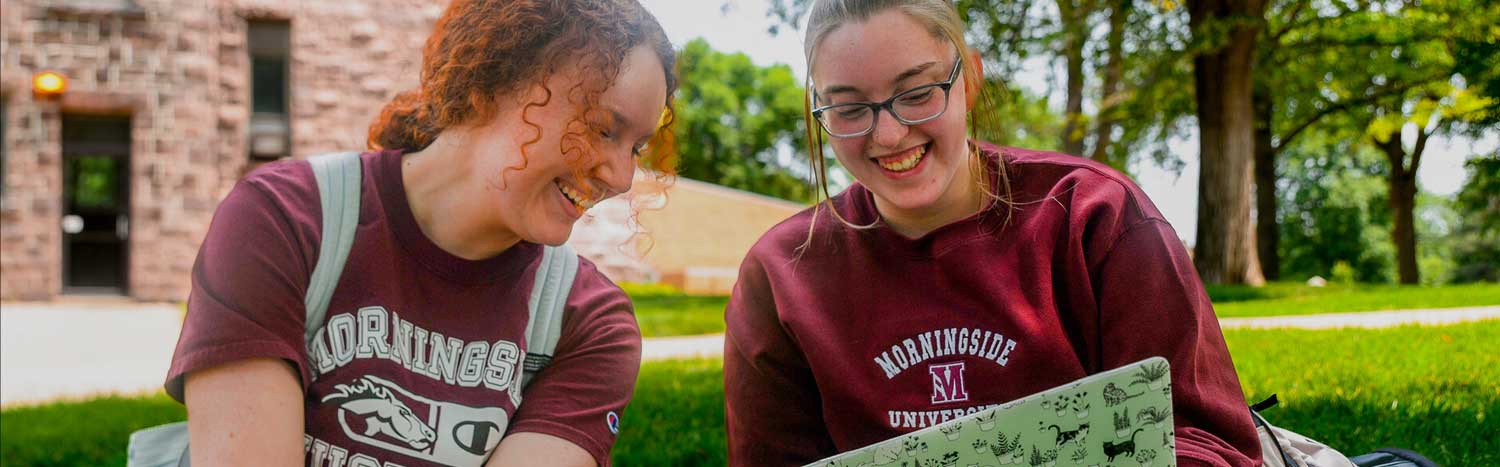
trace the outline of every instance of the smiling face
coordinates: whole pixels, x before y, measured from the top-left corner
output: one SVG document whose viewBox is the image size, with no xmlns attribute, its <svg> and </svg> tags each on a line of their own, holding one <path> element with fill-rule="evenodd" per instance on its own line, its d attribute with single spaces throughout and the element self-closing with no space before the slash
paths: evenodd
<svg viewBox="0 0 1500 467">
<path fill-rule="evenodd" d="M 625 57 L 615 81 L 600 95 L 596 107 L 581 121 L 576 119 L 584 105 L 578 93 L 571 92 L 581 80 L 593 79 L 598 74 L 567 67 L 547 78 L 544 89 L 538 85 L 513 102 L 519 102 L 484 126 L 474 128 L 469 134 L 475 171 L 485 179 L 485 196 L 492 200 L 485 224 L 531 242 L 552 245 L 566 243 L 574 224 L 586 210 L 601 200 L 630 190 L 639 150 L 656 130 L 666 102 L 667 84 L 661 61 L 646 47 L 635 47 Z"/>
<path fill-rule="evenodd" d="M 965 117 L 966 111 L 965 79 L 960 72 L 947 98 L 947 110 L 934 119 L 913 125 L 903 125 L 882 108 L 872 131 L 860 137 L 828 138 L 837 158 L 850 174 L 874 194 L 877 208 L 887 221 L 900 228 L 902 223 L 931 224 L 934 219 L 941 220 L 935 225 L 918 226 L 914 230 L 923 231 L 966 216 L 977 210 L 979 191 L 971 179 Z M 958 57 L 955 45 L 931 32 L 912 17 L 894 8 L 870 16 L 867 21 L 852 21 L 836 27 L 816 45 L 812 75 L 819 106 L 855 102 L 880 102 L 909 89 L 948 80 Z M 929 98 L 942 99 L 941 89 Z"/>
</svg>

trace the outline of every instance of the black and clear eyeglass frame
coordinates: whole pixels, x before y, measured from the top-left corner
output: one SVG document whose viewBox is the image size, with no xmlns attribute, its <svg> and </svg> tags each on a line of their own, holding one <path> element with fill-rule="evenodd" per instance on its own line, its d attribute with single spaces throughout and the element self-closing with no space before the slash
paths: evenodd
<svg viewBox="0 0 1500 467">
<path fill-rule="evenodd" d="M 949 77 L 944 81 L 918 86 L 899 93 L 881 102 L 860 102 L 833 104 L 815 108 L 810 112 L 826 133 L 833 137 L 842 138 L 851 138 L 863 136 L 870 133 L 877 125 L 882 108 L 899 122 L 905 125 L 914 125 L 927 122 L 937 118 L 944 114 L 948 105 L 949 94 L 961 71 L 962 61 L 960 57 L 955 57 L 955 63 Z M 943 92 L 942 109 L 930 116 L 913 120 L 904 118 L 894 111 L 893 106 L 895 102 L 904 97 L 918 94 L 933 88 L 940 88 Z M 862 131 L 853 133 L 841 134 L 834 132 L 823 118 L 826 112 L 831 110 L 835 111 L 846 108 L 869 108 L 872 113 L 869 126 Z M 813 91 L 814 103 L 818 98 L 817 92 Z"/>
</svg>

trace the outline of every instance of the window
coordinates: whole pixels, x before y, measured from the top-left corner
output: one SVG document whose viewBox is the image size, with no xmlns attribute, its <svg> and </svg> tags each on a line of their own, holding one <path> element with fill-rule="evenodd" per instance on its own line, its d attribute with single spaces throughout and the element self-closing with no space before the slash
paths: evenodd
<svg viewBox="0 0 1500 467">
<path fill-rule="evenodd" d="M 251 112 L 249 145 L 251 159 L 275 159 L 289 155 L 289 86 L 290 24 L 285 21 L 252 20 L 248 22 L 248 44 L 251 84 L 250 108 Z"/>
</svg>

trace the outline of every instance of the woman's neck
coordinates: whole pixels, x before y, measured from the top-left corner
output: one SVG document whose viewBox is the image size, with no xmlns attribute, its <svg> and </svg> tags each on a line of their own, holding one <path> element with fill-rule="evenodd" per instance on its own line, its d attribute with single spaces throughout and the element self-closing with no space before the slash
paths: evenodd
<svg viewBox="0 0 1500 467">
<path fill-rule="evenodd" d="M 401 172 L 407 200 L 414 218 L 422 233 L 441 249 L 460 258 L 475 260 L 490 258 L 503 252 L 520 241 L 519 236 L 498 224 L 489 201 L 493 198 L 483 174 L 473 168 L 474 155 L 450 132 L 445 132 L 425 149 L 403 155 Z"/>
<path fill-rule="evenodd" d="M 905 210 L 897 208 L 884 201 L 878 196 L 874 196 L 876 208 L 884 222 L 897 233 L 908 238 L 918 238 L 951 223 L 970 217 L 984 207 L 986 197 L 983 191 L 977 185 L 974 170 L 974 164 L 969 163 L 972 157 L 977 157 L 971 145 L 960 169 L 950 182 L 950 188 L 943 193 L 932 207 L 920 210 Z"/>
</svg>

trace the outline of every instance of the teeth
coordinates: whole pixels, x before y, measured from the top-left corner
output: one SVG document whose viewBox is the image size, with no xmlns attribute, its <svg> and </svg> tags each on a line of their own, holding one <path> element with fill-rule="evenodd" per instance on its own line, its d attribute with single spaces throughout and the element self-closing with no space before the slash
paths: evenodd
<svg viewBox="0 0 1500 467">
<path fill-rule="evenodd" d="M 912 154 L 900 159 L 890 161 L 884 160 L 878 161 L 879 165 L 888 170 L 896 172 L 903 172 L 911 169 L 916 166 L 925 155 L 925 146 L 919 148 Z"/>
<path fill-rule="evenodd" d="M 558 183 L 558 186 L 561 192 L 581 211 L 589 209 L 595 204 L 595 200 L 590 200 L 583 194 L 565 185 Z"/>
</svg>

